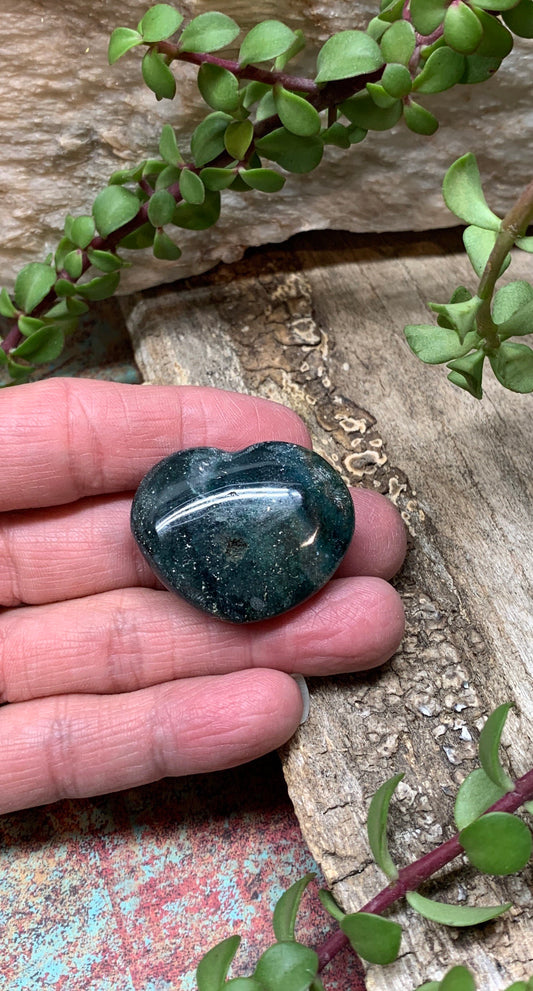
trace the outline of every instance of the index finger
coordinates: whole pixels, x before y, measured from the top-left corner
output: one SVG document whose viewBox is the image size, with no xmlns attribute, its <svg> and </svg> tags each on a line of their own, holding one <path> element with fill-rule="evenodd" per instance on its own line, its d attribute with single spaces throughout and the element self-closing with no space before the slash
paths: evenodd
<svg viewBox="0 0 533 991">
<path fill-rule="evenodd" d="M 86 496 L 134 489 L 148 469 L 160 459 L 181 448 L 212 445 L 234 451 L 261 441 L 275 439 L 310 446 L 308 430 L 294 412 L 269 400 L 205 387 L 132 385 L 85 379 L 56 378 L 4 390 L 0 395 L 0 421 L 3 433 L 0 511 L 64 504 Z"/>
</svg>

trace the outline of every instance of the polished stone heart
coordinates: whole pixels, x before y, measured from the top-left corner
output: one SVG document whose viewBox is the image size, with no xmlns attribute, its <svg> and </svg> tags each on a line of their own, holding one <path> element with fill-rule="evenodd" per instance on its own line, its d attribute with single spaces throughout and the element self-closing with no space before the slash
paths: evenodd
<svg viewBox="0 0 533 991">
<path fill-rule="evenodd" d="M 263 442 L 234 453 L 207 447 L 178 451 L 155 465 L 142 480 L 133 500 L 131 518 L 132 532 L 142 552 L 163 585 L 205 612 L 234 623 L 251 622 L 279 615 L 309 598 L 330 579 L 348 548 L 354 529 L 354 512 L 350 492 L 336 471 L 322 457 L 298 445 L 281 442 Z"/>
</svg>

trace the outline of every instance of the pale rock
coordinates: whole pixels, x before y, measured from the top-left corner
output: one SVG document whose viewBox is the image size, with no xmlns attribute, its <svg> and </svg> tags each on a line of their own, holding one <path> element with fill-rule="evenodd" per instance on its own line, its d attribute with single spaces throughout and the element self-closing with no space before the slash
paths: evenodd
<svg viewBox="0 0 533 991">
<path fill-rule="evenodd" d="M 180 64 L 177 99 L 159 102 L 141 81 L 139 52 L 134 50 L 110 69 L 106 57 L 109 34 L 118 25 L 135 27 L 148 5 L 134 0 L 71 2 L 26 0 L 22 14 L 19 0 L 2 0 L 0 123 L 4 139 L 0 207 L 3 236 L 0 252 L 1 282 L 11 288 L 16 272 L 28 261 L 43 260 L 60 238 L 65 213 L 89 213 L 92 201 L 114 170 L 156 154 L 161 125 L 168 120 L 180 132 L 183 149 L 205 109 L 195 87 L 195 69 Z M 442 128 L 431 138 L 413 135 L 401 123 L 392 132 L 371 133 L 363 143 L 347 151 L 329 148 L 320 167 L 308 176 L 290 176 L 283 191 L 274 197 L 256 192 L 223 195 L 223 213 L 217 226 L 205 232 L 179 232 L 183 255 L 179 262 L 158 262 L 148 253 L 122 276 L 121 291 L 131 291 L 208 269 L 220 260 L 235 261 L 248 246 L 281 241 L 297 231 L 332 228 L 361 232 L 430 229 L 456 223 L 441 200 L 440 185 L 445 168 L 459 155 L 472 150 L 477 156 L 493 209 L 502 212 L 530 177 L 530 142 L 533 117 L 526 61 L 532 43 L 519 42 L 494 79 L 478 86 L 463 87 L 422 101 L 439 116 Z M 277 0 L 262 0 L 251 6 L 241 0 L 183 0 L 181 8 L 187 19 L 214 7 L 234 17 L 245 31 L 260 19 L 277 18 L 303 30 L 308 40 L 307 52 L 300 56 L 298 71 L 312 73 L 316 52 L 327 37 L 340 29 L 364 28 L 377 9 L 377 3 L 348 0 L 294 0 L 290 6 Z"/>
</svg>

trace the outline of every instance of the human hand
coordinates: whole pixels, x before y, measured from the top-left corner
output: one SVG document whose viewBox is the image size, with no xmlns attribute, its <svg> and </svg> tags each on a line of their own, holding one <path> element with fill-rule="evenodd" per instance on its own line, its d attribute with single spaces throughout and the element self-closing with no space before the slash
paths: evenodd
<svg viewBox="0 0 533 991">
<path fill-rule="evenodd" d="M 368 490 L 353 490 L 357 532 L 336 576 L 314 597 L 285 615 L 251 625 L 235 626 L 202 614 L 161 587 L 135 545 L 128 525 L 132 493 L 149 467 L 179 448 L 209 445 L 234 451 L 263 440 L 284 440 L 309 446 L 309 435 L 301 420 L 290 410 L 262 399 L 197 387 L 133 386 L 91 380 L 58 378 L 5 390 L 0 396 L 3 449 L 0 482 L 0 704 L 0 771 L 0 812 L 128 788 L 169 776 L 210 771 L 244 763 L 278 747 L 294 733 L 302 713 L 302 698 L 291 673 L 322 676 L 371 668 L 392 656 L 403 634 L 404 619 L 400 598 L 387 581 L 400 568 L 405 552 L 405 532 L 398 513 L 384 497 Z"/>
</svg>

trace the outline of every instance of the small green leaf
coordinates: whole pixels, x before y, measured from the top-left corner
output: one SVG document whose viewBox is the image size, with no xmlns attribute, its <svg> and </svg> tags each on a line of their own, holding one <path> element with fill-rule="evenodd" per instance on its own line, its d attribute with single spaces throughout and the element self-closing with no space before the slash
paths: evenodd
<svg viewBox="0 0 533 991">
<path fill-rule="evenodd" d="M 475 399 L 482 399 L 482 382 L 483 366 L 486 355 L 482 348 L 462 357 L 452 360 L 446 366 L 451 370 L 448 379 L 471 394 Z"/>
<path fill-rule="evenodd" d="M 14 301 L 17 308 L 29 314 L 47 295 L 56 281 L 56 272 L 48 265 L 38 262 L 32 262 L 23 267 L 17 275 L 14 288 Z"/>
<path fill-rule="evenodd" d="M 343 102 L 340 106 L 340 110 L 354 125 L 365 130 L 375 130 L 380 131 L 392 128 L 398 121 L 402 115 L 403 107 L 401 100 L 397 100 L 391 107 L 383 109 L 378 107 L 366 90 Z"/>
<path fill-rule="evenodd" d="M 232 120 L 231 115 L 218 111 L 207 116 L 197 127 L 193 133 L 191 140 L 191 152 L 196 166 L 201 167 L 214 159 L 225 150 L 224 137 L 227 126 Z"/>
<path fill-rule="evenodd" d="M 276 162 L 283 168 L 290 172 L 301 174 L 312 171 L 320 163 L 323 153 L 323 145 L 319 137 L 303 137 L 295 135 L 284 128 L 280 128 L 255 141 L 258 153 L 269 159 Z"/>
<path fill-rule="evenodd" d="M 224 940 L 209 950 L 201 960 L 196 971 L 196 978 L 198 991 L 221 991 L 227 976 L 229 968 L 234 958 L 240 943 L 240 935 L 234 935 Z"/>
<path fill-rule="evenodd" d="M 247 152 L 253 139 L 254 131 L 253 125 L 250 120 L 246 119 L 241 121 L 232 121 L 227 127 L 224 134 L 224 141 L 225 147 L 229 155 L 234 159 L 240 161 L 244 159 Z"/>
<path fill-rule="evenodd" d="M 130 182 L 136 182 L 140 180 L 142 176 L 144 165 L 144 161 L 132 167 L 115 171 L 108 180 L 108 185 L 121 185 Z"/>
<path fill-rule="evenodd" d="M 458 791 L 455 802 L 454 817 L 458 829 L 463 829 L 480 816 L 507 792 L 493 783 L 482 768 L 475 768 L 463 781 Z"/>
<path fill-rule="evenodd" d="M 167 164 L 175 167 L 183 163 L 183 159 L 178 147 L 176 137 L 174 130 L 170 124 L 166 123 L 163 126 L 159 143 L 159 151 L 162 157 Z"/>
<path fill-rule="evenodd" d="M 155 257 L 161 260 L 175 261 L 180 258 L 182 253 L 180 249 L 165 232 L 161 230 L 156 230 L 153 242 L 153 253 Z"/>
<path fill-rule="evenodd" d="M 163 189 L 156 192 L 152 195 L 148 204 L 148 218 L 151 224 L 155 227 L 160 227 L 172 221 L 173 216 L 176 204 L 173 196 L 167 190 Z"/>
<path fill-rule="evenodd" d="M 209 63 L 204 63 L 199 70 L 197 79 L 199 91 L 207 104 L 214 109 L 230 113 L 238 108 L 240 101 L 239 82 L 236 76 L 225 68 Z"/>
<path fill-rule="evenodd" d="M 68 280 L 63 278 L 59 278 L 54 285 L 55 294 L 61 297 L 68 297 L 75 296 L 78 292 L 78 287 Z"/>
<path fill-rule="evenodd" d="M 381 38 L 380 45 L 383 58 L 387 62 L 403 64 L 407 66 L 414 52 L 416 45 L 416 38 L 414 29 L 412 24 L 405 20 L 401 19 L 391 24 Z"/>
<path fill-rule="evenodd" d="M 468 969 L 462 966 L 455 966 L 444 976 L 439 985 L 439 991 L 476 991 L 475 986 L 475 982 L 471 974 Z"/>
<path fill-rule="evenodd" d="M 277 57 L 274 63 L 274 69 L 279 72 L 283 70 L 289 61 L 305 48 L 306 44 L 305 38 L 301 29 L 296 29 L 295 34 L 295 39 L 286 51 Z"/>
<path fill-rule="evenodd" d="M 11 356 L 29 359 L 35 364 L 47 363 L 56 359 L 63 349 L 64 343 L 64 332 L 60 327 L 52 325 L 44 327 L 25 339 L 18 347 L 11 352 Z"/>
<path fill-rule="evenodd" d="M 475 320 L 476 314 L 482 302 L 477 295 L 463 301 L 444 304 L 429 302 L 428 306 L 431 310 L 446 317 L 450 324 L 458 333 L 462 344 L 467 334 L 475 328 Z"/>
<path fill-rule="evenodd" d="M 301 900 L 305 890 L 310 882 L 317 876 L 313 873 L 308 873 L 292 885 L 279 899 L 274 909 L 273 918 L 273 925 L 275 936 L 278 942 L 295 940 L 295 923 Z"/>
<path fill-rule="evenodd" d="M 69 237 L 77 247 L 83 250 L 89 245 L 95 234 L 95 225 L 93 217 L 89 216 L 81 216 L 72 220 L 69 233 Z"/>
<path fill-rule="evenodd" d="M 98 233 L 104 238 L 136 217 L 140 207 L 139 201 L 134 193 L 121 186 L 107 186 L 97 196 L 93 205 L 92 211 Z"/>
<path fill-rule="evenodd" d="M 256 81 L 251 81 L 241 92 L 242 104 L 243 108 L 247 110 L 251 108 L 253 104 L 261 100 L 265 94 L 271 92 L 271 87 L 267 84 Z"/>
<path fill-rule="evenodd" d="M 335 900 L 331 892 L 325 889 L 320 889 L 318 893 L 319 900 L 325 909 L 336 921 L 341 922 L 346 914 L 340 907 Z"/>
<path fill-rule="evenodd" d="M 186 168 L 181 171 L 180 184 L 180 191 L 181 195 L 186 202 L 195 205 L 199 205 L 203 203 L 205 198 L 205 187 L 200 177 L 194 172 Z"/>
<path fill-rule="evenodd" d="M 512 391 L 524 394 L 533 391 L 533 350 L 526 345 L 509 341 L 504 341 L 495 353 L 490 355 L 490 363 L 495 375 L 502 385 Z"/>
<path fill-rule="evenodd" d="M 16 362 L 8 356 L 7 359 L 7 368 L 10 375 L 16 382 L 21 383 L 27 381 L 28 377 L 34 369 L 33 365 L 26 364 L 22 365 Z"/>
<path fill-rule="evenodd" d="M 502 15 L 504 21 L 514 34 L 520 37 L 527 38 L 533 38 L 533 0 L 522 0 L 517 5 L 507 10 L 503 10 Z"/>
<path fill-rule="evenodd" d="M 380 6 L 379 17 L 388 22 L 396 21 L 400 16 L 401 18 L 404 5 L 404 0 L 390 0 L 390 3 L 385 0 L 381 0 Z"/>
<path fill-rule="evenodd" d="M 200 177 L 206 188 L 213 191 L 220 191 L 230 186 L 235 178 L 235 173 L 234 169 L 211 168 L 206 168 L 201 170 Z"/>
<path fill-rule="evenodd" d="M 478 0 L 477 6 L 487 10 L 497 11 L 498 12 L 512 9 L 516 4 L 517 0 Z"/>
<path fill-rule="evenodd" d="M 377 107 L 387 109 L 396 106 L 398 99 L 390 95 L 381 83 L 378 84 L 370 82 L 366 84 L 366 89 Z"/>
<path fill-rule="evenodd" d="M 445 174 L 443 185 L 443 197 L 449 210 L 466 223 L 490 230 L 499 231 L 501 226 L 501 220 L 490 209 L 487 204 L 483 193 L 479 171 L 475 155 L 467 153 L 452 164 Z"/>
<path fill-rule="evenodd" d="M 239 62 L 242 68 L 252 63 L 265 61 L 276 58 L 284 53 L 293 45 L 297 36 L 289 27 L 277 20 L 266 20 L 255 25 L 246 35 L 240 48 L 239 57 Z"/>
<path fill-rule="evenodd" d="M 481 277 L 484 271 L 491 253 L 495 244 L 498 232 L 471 225 L 464 230 L 463 235 L 463 242 L 471 263 L 477 275 Z M 508 267 L 511 261 L 511 257 L 508 253 L 500 269 L 499 278 Z"/>
<path fill-rule="evenodd" d="M 465 55 L 473 53 L 477 48 L 483 36 L 483 28 L 479 19 L 474 11 L 464 0 L 459 0 L 448 7 L 444 20 L 444 40 L 449 47 Z"/>
<path fill-rule="evenodd" d="M 419 359 L 428 364 L 437 364 L 444 363 L 467 354 L 471 349 L 479 344 L 480 339 L 476 331 L 467 333 L 462 343 L 456 331 L 452 328 L 443 326 L 425 325 L 408 325 L 404 329 L 408 344 Z"/>
<path fill-rule="evenodd" d="M 424 897 L 417 892 L 412 891 L 406 893 L 406 899 L 412 908 L 425 918 L 443 925 L 455 927 L 462 927 L 479 925 L 491 920 L 502 914 L 511 907 L 511 902 L 495 906 L 459 906 L 438 902 Z"/>
<path fill-rule="evenodd" d="M 431 981 L 426 983 L 415 990 L 418 991 L 439 991 L 440 987 L 440 982 Z"/>
<path fill-rule="evenodd" d="M 501 788 L 506 792 L 513 789 L 514 785 L 512 780 L 502 767 L 499 758 L 499 750 L 502 732 L 506 722 L 509 711 L 513 706 L 513 702 L 501 704 L 489 715 L 480 733 L 479 742 L 479 752 L 480 762 L 485 772 L 494 784 Z"/>
<path fill-rule="evenodd" d="M 515 241 L 515 245 L 526 252 L 533 253 L 533 236 L 529 236 L 519 238 Z"/>
<path fill-rule="evenodd" d="M 397 958 L 400 947 L 402 932 L 401 926 L 394 922 L 381 916 L 362 912 L 345 915 L 340 924 L 341 929 L 348 937 L 353 948 L 363 959 L 369 962 L 383 965 L 393 962 Z"/>
<path fill-rule="evenodd" d="M 501 59 L 506 58 L 510 53 L 513 47 L 514 41 L 513 37 L 509 30 L 504 26 L 497 16 L 487 13 L 477 5 L 476 7 L 476 15 L 482 25 L 483 35 L 481 40 L 476 50 L 476 54 L 486 57 L 495 57 Z"/>
<path fill-rule="evenodd" d="M 345 30 L 337 33 L 327 40 L 318 53 L 317 60 L 318 73 L 315 80 L 319 84 L 369 73 L 378 69 L 383 65 L 384 61 L 379 45 L 367 33 L 357 30 Z"/>
<path fill-rule="evenodd" d="M 465 67 L 465 57 L 447 46 L 443 46 L 436 49 L 428 58 L 422 70 L 413 81 L 413 90 L 418 92 L 431 94 L 444 91 L 459 83 L 464 73 Z"/>
<path fill-rule="evenodd" d="M 510 318 L 503 323 L 499 324 L 497 330 L 500 341 L 506 341 L 509 337 L 529 335 L 532 331 L 533 323 L 533 299 L 530 299 L 528 303 L 516 310 Z"/>
<path fill-rule="evenodd" d="M 406 96 L 410 93 L 412 86 L 411 74 L 406 66 L 400 63 L 389 63 L 385 68 L 382 77 L 382 84 L 386 91 L 393 97 L 398 98 Z"/>
<path fill-rule="evenodd" d="M 313 950 L 296 942 L 279 942 L 268 948 L 260 957 L 255 969 L 254 976 L 264 987 L 265 991 L 277 991 L 281 988 L 285 991 L 307 991 L 316 975 L 318 967 L 318 956 Z"/>
<path fill-rule="evenodd" d="M 120 243 L 121 247 L 132 250 L 140 250 L 151 246 L 153 242 L 155 233 L 155 229 L 150 223 L 146 223 L 122 239 Z"/>
<path fill-rule="evenodd" d="M 46 324 L 43 320 L 22 315 L 19 318 L 17 322 L 20 332 L 25 336 L 29 336 L 42 328 L 46 326 Z"/>
<path fill-rule="evenodd" d="M 171 165 L 167 165 L 158 173 L 155 184 L 156 191 L 163 190 L 167 190 L 169 187 L 179 183 L 181 175 L 181 168 Z"/>
<path fill-rule="evenodd" d="M 517 280 L 509 283 L 497 291 L 494 298 L 492 310 L 493 320 L 500 325 L 507 321 L 519 310 L 530 303 L 533 299 L 533 286 L 524 280 Z"/>
<path fill-rule="evenodd" d="M 120 279 L 120 272 L 112 272 L 95 278 L 84 284 L 77 284 L 76 289 L 76 293 L 86 299 L 95 301 L 105 299 L 111 297 L 115 292 L 118 287 Z"/>
<path fill-rule="evenodd" d="M 2 288 L 0 295 L 0 315 L 7 318 L 12 318 L 16 316 L 17 312 L 6 289 Z"/>
<path fill-rule="evenodd" d="M 81 276 L 83 268 L 83 256 L 80 249 L 76 249 L 66 255 L 63 267 L 71 278 L 75 280 Z"/>
<path fill-rule="evenodd" d="M 218 12 L 206 12 L 194 18 L 183 31 L 180 40 L 180 50 L 188 52 L 212 52 L 220 49 L 230 44 L 238 36 L 240 29 L 234 20 L 225 14 Z"/>
<path fill-rule="evenodd" d="M 216 223 L 220 215 L 220 193 L 215 191 L 207 190 L 204 201 L 201 205 L 193 205 L 186 203 L 179 203 L 175 208 L 172 220 L 173 224 L 179 227 L 194 230 L 203 230 L 208 228 Z"/>
<path fill-rule="evenodd" d="M 335 122 L 330 127 L 323 130 L 320 136 L 324 144 L 330 144 L 345 149 L 350 148 L 350 141 L 349 128 L 339 122 Z"/>
<path fill-rule="evenodd" d="M 173 99 L 176 92 L 176 82 L 173 73 L 163 58 L 156 49 L 149 49 L 144 56 L 142 62 L 142 72 L 143 78 L 146 84 L 155 94 L 158 100 L 165 99 Z"/>
<path fill-rule="evenodd" d="M 404 773 L 399 773 L 382 784 L 372 798 L 369 807 L 367 819 L 367 830 L 370 847 L 375 861 L 390 880 L 398 878 L 398 872 L 389 852 L 387 836 L 387 824 L 390 801 L 399 783 L 404 777 Z"/>
<path fill-rule="evenodd" d="M 142 40 L 147 43 L 154 43 L 165 40 L 175 33 L 183 21 L 183 16 L 173 6 L 163 3 L 159 3 L 150 8 L 146 13 L 138 25 L 138 30 L 142 36 Z"/>
<path fill-rule="evenodd" d="M 383 35 L 387 30 L 389 26 L 389 24 L 378 16 L 371 18 L 367 25 L 366 31 L 375 41 L 380 42 Z"/>
<path fill-rule="evenodd" d="M 419 33 L 425 36 L 431 35 L 444 21 L 447 5 L 446 0 L 411 0 L 410 9 L 410 14 L 414 27 Z"/>
<path fill-rule="evenodd" d="M 263 168 L 241 170 L 239 174 L 246 185 L 254 189 L 264 192 L 277 192 L 285 185 L 285 179 L 281 174 L 274 170 Z"/>
<path fill-rule="evenodd" d="M 125 266 L 126 263 L 114 253 L 100 250 L 96 250 L 89 248 L 87 253 L 90 263 L 101 271 L 106 273 L 115 271 Z"/>
<path fill-rule="evenodd" d="M 411 99 L 409 102 L 404 105 L 403 111 L 405 122 L 409 129 L 415 133 L 428 136 L 433 134 L 437 130 L 439 125 L 436 117 L 429 111 Z"/>
<path fill-rule="evenodd" d="M 532 844 L 531 832 L 522 820 L 511 814 L 503 812 L 490 812 L 465 827 L 459 834 L 459 840 L 471 864 L 479 870 L 486 874 L 502 876 L 515 873 L 523 869 L 531 858 Z"/>
<path fill-rule="evenodd" d="M 492 77 L 501 65 L 501 59 L 485 57 L 475 54 L 465 56 L 465 70 L 460 82 L 462 84 L 475 84 L 486 81 Z"/>
<path fill-rule="evenodd" d="M 316 109 L 305 99 L 287 90 L 280 84 L 276 84 L 273 88 L 273 95 L 276 111 L 284 127 L 292 133 L 306 137 L 314 136 L 320 131 L 321 125 L 320 117 Z"/>
<path fill-rule="evenodd" d="M 113 64 L 128 51 L 141 43 L 143 39 L 139 32 L 125 27 L 118 27 L 112 32 L 108 47 L 108 61 L 111 66 Z"/>
<path fill-rule="evenodd" d="M 248 976 L 250 977 L 240 977 L 231 979 L 224 984 L 224 991 L 226 988 L 230 988 L 234 991 L 264 991 L 264 985 L 258 981 L 254 977 Z"/>
</svg>

